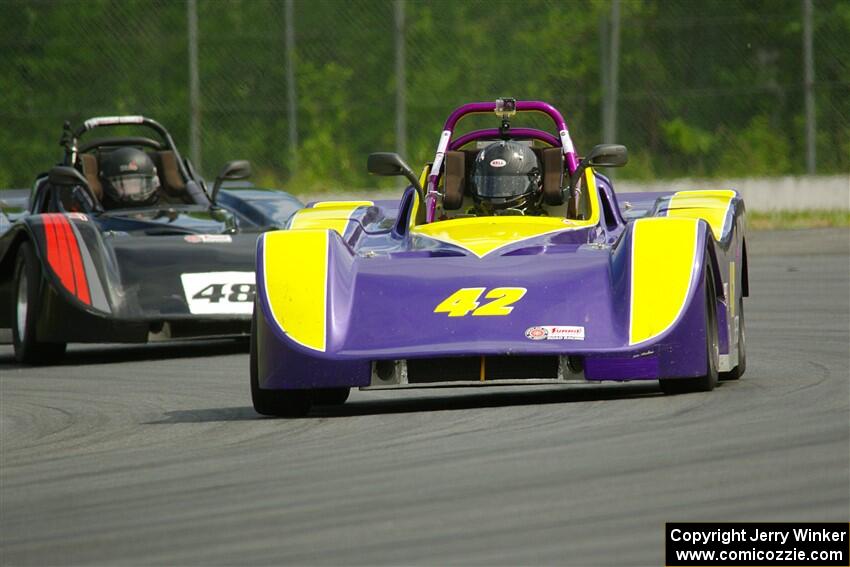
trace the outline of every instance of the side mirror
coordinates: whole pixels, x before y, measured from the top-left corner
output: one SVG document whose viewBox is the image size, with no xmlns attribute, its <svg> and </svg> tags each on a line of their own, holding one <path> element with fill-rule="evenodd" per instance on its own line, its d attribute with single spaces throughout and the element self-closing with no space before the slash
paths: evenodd
<svg viewBox="0 0 850 567">
<path fill-rule="evenodd" d="M 627 149 L 624 145 L 612 144 L 601 144 L 595 146 L 586 157 L 582 160 L 570 179 L 570 192 L 574 190 L 586 169 L 591 166 L 598 167 L 623 167 L 628 161 Z"/>
<path fill-rule="evenodd" d="M 210 198 L 215 205 L 217 196 L 222 184 L 226 180 L 237 180 L 244 179 L 250 176 L 252 172 L 250 162 L 246 160 L 234 160 L 226 163 L 216 178 L 213 187 Z"/>
<path fill-rule="evenodd" d="M 628 160 L 627 148 L 623 145 L 613 144 L 601 144 L 594 147 L 583 162 L 588 162 L 588 165 L 600 167 L 621 167 L 627 164 Z"/>
<path fill-rule="evenodd" d="M 57 187 L 62 187 L 71 188 L 79 186 L 86 195 L 89 202 L 88 204 L 96 215 L 103 211 L 102 205 L 95 196 L 86 178 L 76 168 L 69 166 L 54 166 L 48 173 L 48 180 L 49 184 Z"/>
<path fill-rule="evenodd" d="M 51 169 L 48 174 L 48 179 L 51 184 L 56 186 L 81 185 L 88 187 L 88 183 L 84 176 L 75 168 L 68 166 L 56 166 Z"/>
<path fill-rule="evenodd" d="M 367 169 L 369 173 L 382 176 L 404 176 L 418 192 L 422 199 L 424 192 L 415 174 L 405 161 L 396 153 L 386 152 L 377 152 L 369 155 L 367 161 Z"/>
</svg>

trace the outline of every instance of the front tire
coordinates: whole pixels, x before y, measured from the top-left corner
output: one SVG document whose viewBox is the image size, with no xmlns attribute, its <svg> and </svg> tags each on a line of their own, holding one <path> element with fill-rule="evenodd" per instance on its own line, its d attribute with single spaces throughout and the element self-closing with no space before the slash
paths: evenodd
<svg viewBox="0 0 850 567">
<path fill-rule="evenodd" d="M 250 380 L 252 403 L 256 412 L 262 415 L 281 417 L 304 417 L 310 412 L 312 401 L 312 390 L 264 390 L 259 387 L 258 378 L 257 329 L 258 320 L 257 315 L 259 305 L 255 303 L 251 329 L 250 348 Z"/>
<path fill-rule="evenodd" d="M 55 363 L 64 355 L 67 343 L 43 342 L 37 339 L 37 323 L 41 309 L 42 287 L 42 273 L 41 266 L 29 242 L 25 242 L 20 245 L 16 259 L 12 292 L 12 334 L 15 358 L 18 362 L 35 365 Z"/>
<path fill-rule="evenodd" d="M 694 392 L 711 391 L 716 387 L 719 377 L 718 369 L 719 365 L 719 349 L 717 320 L 713 278 L 710 267 L 706 265 L 705 270 L 706 276 L 704 282 L 706 293 L 705 301 L 706 345 L 708 367 L 705 375 L 691 378 L 660 378 L 660 389 L 666 394 L 671 395 Z"/>
</svg>

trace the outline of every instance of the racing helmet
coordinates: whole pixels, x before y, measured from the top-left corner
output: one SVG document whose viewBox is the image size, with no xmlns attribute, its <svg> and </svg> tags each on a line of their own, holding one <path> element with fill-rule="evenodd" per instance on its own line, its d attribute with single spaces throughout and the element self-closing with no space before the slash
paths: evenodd
<svg viewBox="0 0 850 567">
<path fill-rule="evenodd" d="M 541 170 L 536 153 L 527 145 L 512 141 L 503 140 L 489 145 L 478 153 L 473 164 L 472 181 L 472 196 L 477 205 L 489 213 L 508 208 L 524 210 L 537 204 L 542 194 L 541 183 Z"/>
<path fill-rule="evenodd" d="M 103 157 L 100 174 L 103 184 L 105 193 L 109 199 L 117 204 L 130 206 L 150 204 L 154 201 L 160 184 L 156 169 L 152 160 L 144 151 L 131 147 L 123 147 L 109 153 Z"/>
</svg>

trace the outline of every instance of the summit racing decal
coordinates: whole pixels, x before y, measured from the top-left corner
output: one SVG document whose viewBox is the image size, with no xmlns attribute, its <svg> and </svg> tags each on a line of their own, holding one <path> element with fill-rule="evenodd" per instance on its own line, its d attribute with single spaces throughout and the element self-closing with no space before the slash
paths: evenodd
<svg viewBox="0 0 850 567">
<path fill-rule="evenodd" d="M 526 338 L 537 341 L 544 340 L 584 340 L 585 336 L 585 330 L 583 326 L 537 326 L 526 329 L 525 334 Z"/>
</svg>

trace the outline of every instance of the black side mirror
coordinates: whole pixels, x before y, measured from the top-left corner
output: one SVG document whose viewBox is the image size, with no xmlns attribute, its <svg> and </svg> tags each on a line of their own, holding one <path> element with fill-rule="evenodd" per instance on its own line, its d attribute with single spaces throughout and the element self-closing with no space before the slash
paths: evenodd
<svg viewBox="0 0 850 567">
<path fill-rule="evenodd" d="M 73 167 L 67 166 L 55 166 L 48 173 L 48 183 L 58 188 L 63 187 L 71 188 L 79 186 L 87 196 L 92 212 L 98 214 L 103 211 L 102 205 L 95 196 L 86 178 L 78 170 Z"/>
<path fill-rule="evenodd" d="M 570 192 L 574 191 L 585 170 L 590 166 L 599 167 L 623 167 L 628 161 L 627 149 L 624 145 L 612 144 L 601 144 L 595 146 L 586 157 L 582 160 L 570 179 Z"/>
<path fill-rule="evenodd" d="M 234 160 L 226 163 L 216 178 L 213 187 L 210 198 L 213 204 L 215 204 L 217 195 L 224 180 L 237 180 L 244 179 L 250 176 L 252 172 L 250 162 L 246 160 Z"/>
<path fill-rule="evenodd" d="M 88 183 L 84 176 L 75 168 L 68 166 L 55 166 L 48 172 L 48 179 L 51 184 L 57 186 L 82 185 L 88 187 Z"/>
<path fill-rule="evenodd" d="M 599 167 L 621 167 L 627 164 L 628 160 L 627 148 L 623 145 L 615 144 L 601 144 L 594 147 L 582 163 L 588 162 L 588 165 Z"/>
<path fill-rule="evenodd" d="M 416 176 L 412 170 L 402 158 L 397 153 L 387 152 L 377 152 L 369 155 L 367 161 L 367 169 L 369 173 L 382 176 L 404 176 L 419 193 L 420 199 L 424 199 L 424 192 Z"/>
</svg>

